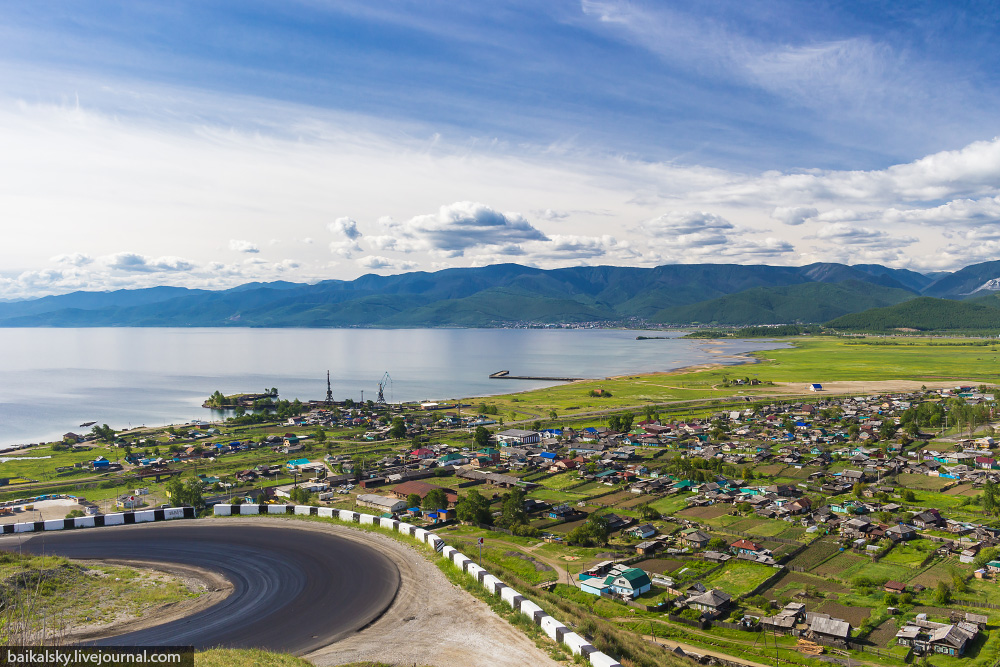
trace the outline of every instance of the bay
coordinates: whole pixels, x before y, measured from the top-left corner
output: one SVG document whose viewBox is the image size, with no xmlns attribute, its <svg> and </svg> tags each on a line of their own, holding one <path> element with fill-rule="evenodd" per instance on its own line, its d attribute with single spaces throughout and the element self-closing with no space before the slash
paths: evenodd
<svg viewBox="0 0 1000 667">
<path fill-rule="evenodd" d="M 387 401 L 442 400 L 513 392 L 556 384 L 547 381 L 489 380 L 488 374 L 505 369 L 516 375 L 596 378 L 667 370 L 705 363 L 738 363 L 742 353 L 786 346 L 782 343 L 759 339 L 730 341 L 682 339 L 680 333 L 595 329 L 313 329 L 44 328 L 40 329 L 0 329 L 0 447 L 60 439 L 64 433 L 90 431 L 79 424 L 92 421 L 118 428 L 218 419 L 220 415 L 200 406 L 216 389 L 228 394 L 278 388 L 281 398 L 322 399 L 326 391 L 326 371 L 330 371 L 334 398 L 375 399 L 384 372 L 392 378 L 385 391 Z M 637 335 L 667 336 L 667 340 L 636 340 Z"/>
</svg>

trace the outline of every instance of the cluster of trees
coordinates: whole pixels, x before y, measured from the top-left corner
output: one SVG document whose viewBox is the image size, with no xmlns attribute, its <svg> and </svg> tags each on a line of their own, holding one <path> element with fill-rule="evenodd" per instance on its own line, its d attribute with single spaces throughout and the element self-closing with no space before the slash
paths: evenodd
<svg viewBox="0 0 1000 667">
<path fill-rule="evenodd" d="M 403 417 L 393 417 L 388 434 L 390 438 L 397 439 L 405 438 L 406 432 L 406 425 Z"/>
<path fill-rule="evenodd" d="M 116 432 L 107 424 L 92 426 L 91 433 L 96 436 L 98 440 L 109 443 L 112 443 L 115 439 Z"/>
<path fill-rule="evenodd" d="M 291 502 L 295 504 L 304 505 L 309 504 L 312 498 L 312 494 L 305 488 L 296 486 L 290 491 L 289 496 Z"/>
<path fill-rule="evenodd" d="M 631 413 L 626 413 L 621 415 L 613 415 L 609 417 L 607 421 L 609 429 L 620 432 L 625 432 L 630 431 L 634 423 L 635 415 Z"/>
<path fill-rule="evenodd" d="M 572 545 L 583 546 L 605 546 L 608 542 L 608 521 L 601 514 L 594 512 L 588 518 L 585 523 L 575 528 L 568 533 L 566 537 L 567 542 Z"/>
<path fill-rule="evenodd" d="M 261 401 L 255 401 L 254 406 L 256 410 L 258 403 L 264 403 L 259 411 L 248 413 L 238 405 L 236 411 L 236 416 L 229 418 L 227 422 L 237 425 L 251 425 L 277 420 L 282 421 L 300 414 L 306 410 L 306 406 L 297 398 L 291 401 L 285 400 L 273 401 L 268 398 Z"/>
<path fill-rule="evenodd" d="M 494 516 L 494 510 L 492 506 L 492 500 L 484 496 L 478 491 L 473 489 L 459 499 L 456 509 L 456 518 L 461 521 L 489 525 L 493 525 L 510 530 L 516 535 L 537 535 L 538 531 L 530 526 L 529 519 L 524 509 L 526 494 L 522 488 L 514 488 L 501 498 L 499 516 Z"/>
<path fill-rule="evenodd" d="M 484 415 L 498 415 L 499 411 L 498 407 L 494 404 L 480 403 L 477 409 L 479 414 Z"/>
<path fill-rule="evenodd" d="M 588 395 L 591 397 L 609 398 L 612 397 L 612 393 L 610 391 L 602 389 L 591 389 Z"/>
<path fill-rule="evenodd" d="M 179 476 L 174 476 L 166 485 L 166 489 L 172 503 L 176 506 L 181 506 L 185 505 L 193 507 L 199 511 L 205 507 L 205 503 L 202 494 L 202 483 L 196 478 L 189 478 L 185 481 L 182 481 Z"/>
</svg>

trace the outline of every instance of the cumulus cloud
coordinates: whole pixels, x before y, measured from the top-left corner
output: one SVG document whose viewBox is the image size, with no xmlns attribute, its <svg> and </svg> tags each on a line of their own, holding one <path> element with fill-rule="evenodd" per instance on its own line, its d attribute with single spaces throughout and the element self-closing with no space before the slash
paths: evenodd
<svg viewBox="0 0 1000 667">
<path fill-rule="evenodd" d="M 823 225 L 815 236 L 819 240 L 843 245 L 862 246 L 870 248 L 896 249 L 917 242 L 916 238 L 909 236 L 894 236 L 884 231 L 862 226 L 857 226 L 840 222 Z"/>
<path fill-rule="evenodd" d="M 770 217 L 776 219 L 787 225 L 794 226 L 801 225 L 808 219 L 817 216 L 819 213 L 816 208 L 808 207 L 776 207 Z"/>
<path fill-rule="evenodd" d="M 51 261 L 55 263 L 73 266 L 80 267 L 93 263 L 94 259 L 92 256 L 82 253 L 73 253 L 71 254 L 64 254 L 53 257 Z"/>
<path fill-rule="evenodd" d="M 724 218 L 715 214 L 702 211 L 672 211 L 640 225 L 640 229 L 657 241 L 679 247 L 688 247 L 692 248 L 715 245 L 723 245 L 729 241 L 727 233 L 736 227 Z"/>
<path fill-rule="evenodd" d="M 331 252 L 342 256 L 346 258 L 352 258 L 355 254 L 364 252 L 358 241 L 364 237 L 357 227 L 357 223 L 354 219 L 347 217 L 342 217 L 335 220 L 327 225 L 328 229 L 341 239 L 330 243 L 329 248 Z"/>
<path fill-rule="evenodd" d="M 259 247 L 251 242 L 246 240 L 241 240 L 233 239 L 229 241 L 229 248 L 234 251 L 244 253 L 259 253 Z"/>
<path fill-rule="evenodd" d="M 135 253 L 122 252 L 104 258 L 104 263 L 110 268 L 119 271 L 141 273 L 164 272 L 177 272 L 190 271 L 194 268 L 194 264 L 182 258 L 171 256 L 153 258 Z"/>
<path fill-rule="evenodd" d="M 529 241 L 544 241 L 549 238 L 541 231 L 533 226 L 522 216 L 516 213 L 502 213 L 480 203 L 464 201 L 441 207 L 437 213 L 417 216 L 401 223 L 389 222 L 390 227 L 398 233 L 396 247 L 405 247 L 432 251 L 448 257 L 456 257 L 464 255 L 466 251 L 478 247 L 499 246 Z"/>
<path fill-rule="evenodd" d="M 358 264 L 363 267 L 374 270 L 387 269 L 406 271 L 412 270 L 419 267 L 416 262 L 408 261 L 400 261 L 377 255 L 369 255 L 357 260 Z"/>
<path fill-rule="evenodd" d="M 361 238 L 362 234 L 357 227 L 357 223 L 354 219 L 347 217 L 341 217 L 328 224 L 327 227 L 332 233 L 340 235 L 350 240 L 356 240 Z"/>
</svg>

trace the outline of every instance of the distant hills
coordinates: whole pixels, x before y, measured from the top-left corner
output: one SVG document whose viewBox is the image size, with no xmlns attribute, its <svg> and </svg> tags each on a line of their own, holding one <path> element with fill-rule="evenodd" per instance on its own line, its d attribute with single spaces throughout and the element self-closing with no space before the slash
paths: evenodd
<svg viewBox="0 0 1000 667">
<path fill-rule="evenodd" d="M 0 327 L 166 326 L 171 327 L 427 327 L 448 326 L 471 327 L 629 320 L 633 318 L 664 324 L 708 324 L 735 326 L 787 323 L 829 323 L 833 326 L 911 326 L 909 317 L 924 323 L 988 322 L 992 311 L 1000 312 L 1000 261 L 972 265 L 955 273 L 928 275 L 876 265 L 813 264 L 801 267 L 728 265 L 724 264 L 672 265 L 649 268 L 599 266 L 545 270 L 513 264 L 407 273 L 393 276 L 366 275 L 351 281 L 329 280 L 310 285 L 286 282 L 252 283 L 218 291 L 165 287 L 107 292 L 80 292 L 25 301 L 0 303 Z M 866 311 L 872 313 L 867 320 L 845 319 Z"/>
<path fill-rule="evenodd" d="M 959 301 L 926 297 L 917 297 L 892 306 L 867 310 L 859 313 L 845 315 L 828 322 L 827 326 L 840 330 L 877 331 L 908 329 L 921 331 L 974 330 L 1000 330 L 1000 300 L 991 295 L 989 302 Z"/>
</svg>

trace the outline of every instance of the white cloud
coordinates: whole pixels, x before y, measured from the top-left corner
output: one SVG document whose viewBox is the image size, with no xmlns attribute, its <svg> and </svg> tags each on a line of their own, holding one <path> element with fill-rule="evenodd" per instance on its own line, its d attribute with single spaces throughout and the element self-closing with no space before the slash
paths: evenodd
<svg viewBox="0 0 1000 667">
<path fill-rule="evenodd" d="M 229 249 L 241 253 L 259 253 L 259 247 L 251 242 L 246 240 L 241 240 L 233 239 L 229 241 Z"/>
<path fill-rule="evenodd" d="M 156 258 L 129 252 L 121 252 L 101 259 L 110 269 L 126 272 L 174 272 L 189 271 L 194 268 L 194 264 L 189 261 L 179 257 L 167 256 Z"/>
<path fill-rule="evenodd" d="M 894 236 L 886 232 L 868 227 L 856 226 L 840 222 L 824 224 L 816 235 L 819 240 L 834 243 L 841 245 L 862 246 L 872 248 L 897 249 L 917 242 L 916 237 L 906 236 Z"/>
<path fill-rule="evenodd" d="M 77 267 L 81 267 L 93 263 L 94 259 L 92 256 L 82 253 L 73 253 L 71 254 L 65 254 L 56 256 L 50 259 L 52 262 L 56 263 L 69 265 Z"/>
<path fill-rule="evenodd" d="M 357 229 L 357 223 L 354 219 L 347 217 L 341 217 L 328 224 L 328 228 L 332 233 L 340 235 L 350 240 L 356 240 L 362 237 L 362 233 Z"/>
<path fill-rule="evenodd" d="M 410 240 L 416 248 L 437 252 L 450 257 L 462 256 L 467 250 L 479 247 L 496 246 L 527 241 L 543 241 L 549 238 L 518 213 L 501 213 L 483 204 L 469 201 L 462 201 L 440 207 L 437 213 L 417 216 L 403 223 L 391 223 L 403 237 Z"/>
<path fill-rule="evenodd" d="M 359 265 L 369 269 L 378 270 L 376 269 L 394 268 L 394 261 L 384 256 L 370 255 L 356 260 Z"/>
<path fill-rule="evenodd" d="M 818 209 L 811 207 L 776 207 L 772 213 L 771 217 L 780 221 L 787 225 L 794 226 L 803 224 L 807 219 L 815 217 L 819 214 Z"/>
<path fill-rule="evenodd" d="M 718 215 L 703 211 L 672 211 L 642 224 L 640 229 L 651 236 L 655 242 L 681 248 L 699 248 L 705 246 L 722 245 L 728 242 L 728 232 L 736 228 L 732 223 Z"/>
</svg>

